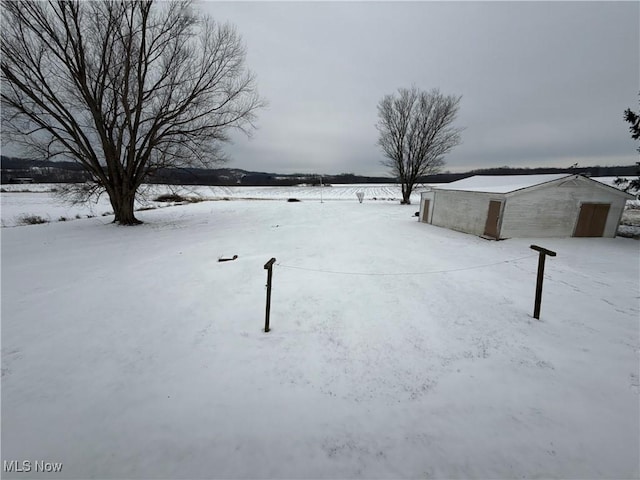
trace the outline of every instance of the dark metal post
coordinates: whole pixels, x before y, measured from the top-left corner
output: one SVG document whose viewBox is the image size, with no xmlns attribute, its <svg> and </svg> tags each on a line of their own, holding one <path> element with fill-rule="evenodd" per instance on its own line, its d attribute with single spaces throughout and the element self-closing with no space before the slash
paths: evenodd
<svg viewBox="0 0 640 480">
<path fill-rule="evenodd" d="M 536 287 L 535 299 L 534 310 L 533 318 L 539 319 L 540 313 L 541 301 L 542 295 L 543 281 L 545 261 L 546 256 L 543 252 L 539 254 L 538 269 Z"/>
<path fill-rule="evenodd" d="M 268 270 L 267 279 L 267 292 L 266 305 L 265 326 L 264 331 L 266 333 L 270 331 L 269 325 L 270 315 L 271 293 L 272 275 L 272 270 L 273 264 L 276 260 L 275 258 L 272 258 L 264 265 L 264 269 Z"/>
<path fill-rule="evenodd" d="M 544 273 L 544 270 L 546 255 L 556 256 L 556 252 L 551 251 L 547 249 L 535 245 L 531 245 L 530 248 L 539 252 L 539 256 L 537 276 L 536 289 L 535 301 L 533 318 L 540 319 L 540 313 L 542 293 Z"/>
</svg>

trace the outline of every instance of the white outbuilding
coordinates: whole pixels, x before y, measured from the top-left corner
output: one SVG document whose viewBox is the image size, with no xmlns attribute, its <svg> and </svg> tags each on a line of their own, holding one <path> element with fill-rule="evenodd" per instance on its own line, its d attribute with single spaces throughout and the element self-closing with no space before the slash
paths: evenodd
<svg viewBox="0 0 640 480">
<path fill-rule="evenodd" d="M 634 196 L 612 187 L 580 175 L 570 174 L 541 175 L 475 176 L 440 186 L 435 186 L 421 193 L 420 221 L 431 224 L 494 239 L 521 237 L 615 237 L 626 202 Z"/>
</svg>

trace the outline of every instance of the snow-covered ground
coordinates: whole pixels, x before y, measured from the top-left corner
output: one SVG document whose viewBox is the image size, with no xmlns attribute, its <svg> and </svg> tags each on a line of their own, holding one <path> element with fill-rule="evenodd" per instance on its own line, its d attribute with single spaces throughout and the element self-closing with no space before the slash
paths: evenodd
<svg viewBox="0 0 640 480">
<path fill-rule="evenodd" d="M 177 194 L 188 200 L 280 200 L 292 198 L 303 200 L 331 201 L 340 200 L 354 201 L 357 192 L 363 192 L 366 201 L 399 201 L 402 197 L 399 184 L 342 184 L 320 188 L 316 186 L 267 187 L 185 186 L 145 185 L 141 190 L 136 209 L 155 209 L 175 205 L 175 203 L 158 202 L 154 200 L 164 194 Z M 40 217 L 44 222 L 67 221 L 98 216 L 109 217 L 113 212 L 107 196 L 103 195 L 95 201 L 80 205 L 71 205 L 58 193 L 62 186 L 58 184 L 3 184 L 0 196 L 0 223 L 2 227 L 10 227 L 27 223 L 25 217 Z M 640 237 L 640 201 L 634 200 L 627 203 L 628 207 L 623 215 L 619 234 Z M 420 191 L 426 186 L 443 184 L 418 184 L 411 196 L 412 203 L 419 209 Z M 593 177 L 597 180 L 613 187 L 615 177 Z"/>
<path fill-rule="evenodd" d="M 119 228 L 104 217 L 2 229 L 2 460 L 63 462 L 63 471 L 46 478 L 638 478 L 640 439 L 639 241 L 628 239 L 517 239 L 495 242 L 417 222 L 414 206 L 367 200 L 359 205 L 354 194 L 350 201 L 213 201 L 138 212 L 145 225 Z M 547 261 L 541 321 L 532 318 L 537 256 L 529 247 L 535 242 L 558 253 Z M 262 265 L 275 256 L 270 334 L 263 333 L 266 272 Z M 4 478 L 44 478 L 34 472 L 4 474 Z M 238 260 L 221 263 L 217 258 L 235 255 Z"/>
<path fill-rule="evenodd" d="M 624 176 L 620 177 L 616 176 L 603 176 L 601 177 L 591 177 L 592 179 L 613 187 L 622 188 L 618 185 L 616 183 L 617 180 L 625 180 L 628 182 L 632 181 L 636 177 L 630 176 Z"/>
<path fill-rule="evenodd" d="M 257 187 L 189 186 L 144 185 L 136 208 L 157 208 L 166 207 L 167 203 L 154 201 L 158 196 L 169 193 L 180 195 L 188 199 L 207 200 L 229 200 L 233 199 L 266 200 L 296 198 L 300 200 L 316 200 L 320 201 L 347 200 L 352 201 L 356 199 L 356 192 L 363 191 L 366 200 L 385 201 L 399 201 L 402 197 L 399 184 L 349 184 L 345 185 L 327 186 Z M 3 186 L 0 200 L 1 222 L 2 227 L 21 225 L 25 216 L 37 216 L 48 222 L 73 220 L 81 218 L 111 215 L 113 211 L 106 195 L 86 205 L 71 205 L 57 193 L 61 189 L 61 185 L 51 184 L 11 184 Z M 418 185 L 412 195 L 412 201 L 419 210 L 420 192 L 422 185 Z"/>
</svg>

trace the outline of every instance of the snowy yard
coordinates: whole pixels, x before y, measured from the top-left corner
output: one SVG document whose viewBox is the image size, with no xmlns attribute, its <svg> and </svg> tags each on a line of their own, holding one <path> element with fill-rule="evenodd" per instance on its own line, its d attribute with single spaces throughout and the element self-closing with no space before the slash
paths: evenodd
<svg viewBox="0 0 640 480">
<path fill-rule="evenodd" d="M 270 201 L 212 201 L 138 212 L 144 226 L 114 227 L 109 216 L 2 229 L 2 460 L 63 462 L 63 471 L 46 478 L 637 478 L 640 473 L 640 437 L 639 242 L 631 239 L 516 239 L 494 242 L 420 223 L 413 215 L 418 208 L 385 201 L 356 202 L 355 189 L 343 198 L 321 203 L 310 196 L 295 204 L 277 198 Z M 541 321 L 532 318 L 537 254 L 528 247 L 534 242 L 558 253 L 547 261 Z M 264 334 L 266 261 L 275 256 L 270 333 Z M 4 478 L 44 477 L 33 472 L 4 474 Z M 220 263 L 217 258 L 236 254 L 238 260 Z M 2 194 L 4 220 L 6 200 L 19 194 Z"/>
<path fill-rule="evenodd" d="M 176 194 L 191 200 L 229 200 L 233 199 L 256 200 L 266 200 L 296 198 L 302 200 L 330 201 L 335 200 L 356 200 L 356 192 L 362 191 L 365 195 L 365 199 L 377 201 L 398 201 L 402 197 L 400 187 L 396 184 L 343 184 L 334 186 L 315 187 L 311 186 L 274 187 L 222 186 L 190 186 L 142 185 L 136 209 L 156 209 L 172 205 L 154 200 L 159 196 L 165 194 Z M 37 216 L 48 222 L 65 221 L 113 214 L 112 208 L 106 195 L 102 195 L 98 200 L 83 205 L 72 205 L 64 200 L 58 193 L 62 185 L 52 184 L 2 184 L 1 203 L 1 226 L 8 227 L 19 225 L 23 216 Z M 411 198 L 419 210 L 420 195 L 418 191 L 421 185 L 416 188 Z"/>
</svg>

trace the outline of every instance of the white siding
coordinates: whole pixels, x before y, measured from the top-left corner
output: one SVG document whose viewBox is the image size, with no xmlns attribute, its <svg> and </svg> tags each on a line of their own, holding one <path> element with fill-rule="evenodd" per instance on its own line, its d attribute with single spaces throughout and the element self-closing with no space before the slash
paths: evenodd
<svg viewBox="0 0 640 480">
<path fill-rule="evenodd" d="M 626 203 L 626 199 L 618 197 L 612 200 L 603 236 L 605 237 L 614 238 L 616 235 Z"/>
<path fill-rule="evenodd" d="M 454 191 L 436 191 L 432 209 L 431 222 L 434 225 L 440 226 L 463 232 L 479 235 L 484 234 L 484 229 L 486 222 L 489 204 L 489 200 L 495 200 L 504 201 L 504 196 L 499 194 L 495 194 L 476 192 Z"/>
<path fill-rule="evenodd" d="M 535 189 L 517 192 L 507 195 L 507 200 L 503 215 L 501 238 L 522 237 L 568 237 L 573 235 L 582 203 L 604 203 L 611 204 L 605 228 L 604 237 L 614 237 L 617 229 L 619 219 L 625 204 L 626 199 L 614 191 L 609 191 L 594 185 L 587 181 L 578 180 L 561 184 L 555 183 Z"/>
</svg>

